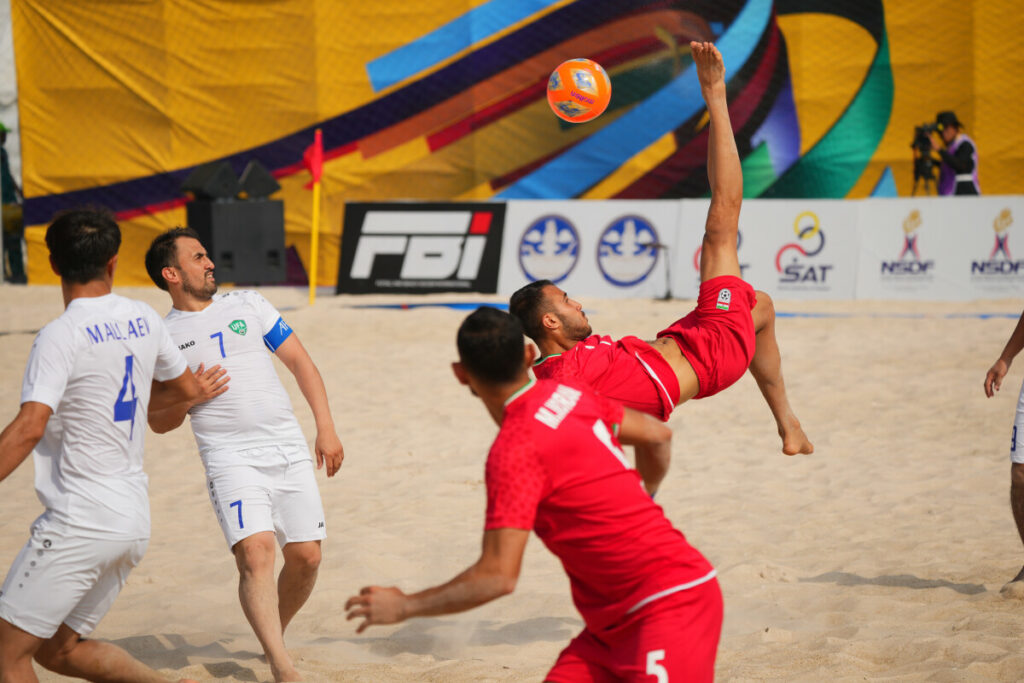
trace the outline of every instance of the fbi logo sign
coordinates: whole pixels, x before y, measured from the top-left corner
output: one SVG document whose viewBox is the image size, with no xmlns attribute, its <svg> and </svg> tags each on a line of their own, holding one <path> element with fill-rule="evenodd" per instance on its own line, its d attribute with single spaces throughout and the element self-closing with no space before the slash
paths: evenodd
<svg viewBox="0 0 1024 683">
<path fill-rule="evenodd" d="M 505 210 L 505 203 L 411 203 L 352 203 L 346 204 L 337 293 L 361 293 L 496 292 Z"/>
</svg>

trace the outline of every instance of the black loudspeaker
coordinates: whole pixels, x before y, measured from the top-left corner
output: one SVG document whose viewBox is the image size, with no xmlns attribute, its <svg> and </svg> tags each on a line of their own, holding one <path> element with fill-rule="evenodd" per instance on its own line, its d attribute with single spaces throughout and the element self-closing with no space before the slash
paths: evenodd
<svg viewBox="0 0 1024 683">
<path fill-rule="evenodd" d="M 187 223 L 199 236 L 215 266 L 215 276 L 218 282 L 257 284 L 285 282 L 286 278 L 286 255 L 284 237 L 284 206 L 281 200 L 260 199 L 245 201 L 219 201 L 195 200 L 186 205 Z"/>
<path fill-rule="evenodd" d="M 281 189 L 280 185 L 269 171 L 258 161 L 254 159 L 249 162 L 243 171 L 239 179 L 240 190 L 250 199 L 264 198 L 268 197 Z"/>
<path fill-rule="evenodd" d="M 197 199 L 234 199 L 239 193 L 239 181 L 230 164 L 225 161 L 219 161 L 209 163 L 199 166 L 186 178 L 181 187 L 182 192 L 191 192 Z"/>
</svg>

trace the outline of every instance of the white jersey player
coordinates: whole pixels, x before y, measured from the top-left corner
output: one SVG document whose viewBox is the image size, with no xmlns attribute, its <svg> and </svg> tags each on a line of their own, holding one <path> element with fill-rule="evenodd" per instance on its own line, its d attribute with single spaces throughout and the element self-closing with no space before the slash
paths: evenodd
<svg viewBox="0 0 1024 683">
<path fill-rule="evenodd" d="M 1011 508 L 1019 536 L 1024 543 L 1024 383 L 1022 383 L 1019 395 L 1014 423 L 1012 428 L 1009 452 L 1011 463 L 1011 485 L 1010 496 Z M 984 382 L 984 389 L 987 396 L 992 397 L 999 389 L 1014 359 L 1024 347 L 1024 312 L 1022 312 L 1015 328 L 1000 355 L 986 374 Z M 1024 566 L 1018 573 L 1002 590 L 1009 592 L 1020 591 L 1024 581 Z"/>
<path fill-rule="evenodd" d="M 308 447 L 270 356 L 277 355 L 293 374 L 313 413 L 318 427 L 315 449 L 318 467 L 326 463 L 328 476 L 333 476 L 343 460 L 343 450 L 333 425 L 321 376 L 295 334 L 269 302 L 256 291 L 239 291 L 217 295 L 212 265 L 194 231 L 180 227 L 156 238 L 146 256 L 147 270 L 157 285 L 170 292 L 174 307 L 165 319 L 172 337 L 201 381 L 201 399 L 151 416 L 149 421 L 157 431 L 178 426 L 187 410 L 205 468 L 211 502 L 240 572 L 240 597 L 244 611 L 264 649 L 276 681 L 300 679 L 284 647 L 283 632 L 313 588 L 321 555 L 320 542 L 325 536 L 325 519 Z M 276 587 L 273 574 L 275 536 L 286 560 Z"/>
<path fill-rule="evenodd" d="M 59 217 L 46 232 L 55 271 L 61 276 L 66 311 L 40 331 L 31 350 L 22 388 L 20 413 L 0 437 L 0 479 L 6 478 L 34 448 L 35 488 L 46 510 L 32 523 L 30 539 L 14 561 L 0 592 L 0 670 L 5 680 L 35 680 L 31 661 L 34 656 L 44 667 L 65 675 L 92 680 L 164 680 L 161 676 L 109 643 L 84 640 L 110 608 L 132 569 L 142 559 L 151 533 L 146 473 L 143 469 L 143 446 L 152 382 L 164 382 L 163 399 L 189 400 L 199 395 L 199 387 L 159 316 L 149 305 L 110 293 L 120 235 L 117 225 L 107 214 L 79 210 Z"/>
</svg>

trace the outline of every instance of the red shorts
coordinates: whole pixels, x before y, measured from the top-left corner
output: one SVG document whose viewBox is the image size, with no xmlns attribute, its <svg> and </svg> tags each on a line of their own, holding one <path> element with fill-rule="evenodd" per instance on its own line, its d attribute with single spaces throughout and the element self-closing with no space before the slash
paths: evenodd
<svg viewBox="0 0 1024 683">
<path fill-rule="evenodd" d="M 696 309 L 657 334 L 657 338 L 670 337 L 675 341 L 695 371 L 699 384 L 698 399 L 713 395 L 726 388 L 740 378 L 749 366 L 755 350 L 755 334 L 751 312 L 756 303 L 756 294 L 750 285 L 737 276 L 720 276 L 701 283 Z"/>
<path fill-rule="evenodd" d="M 714 680 L 714 666 L 721 629 L 723 614 L 722 596 L 716 578 L 703 584 L 661 598 L 644 607 L 622 624 L 597 635 L 586 629 L 564 649 L 545 679 L 554 683 L 614 683 L 621 681 L 656 683 L 663 681 L 697 683 Z"/>
</svg>

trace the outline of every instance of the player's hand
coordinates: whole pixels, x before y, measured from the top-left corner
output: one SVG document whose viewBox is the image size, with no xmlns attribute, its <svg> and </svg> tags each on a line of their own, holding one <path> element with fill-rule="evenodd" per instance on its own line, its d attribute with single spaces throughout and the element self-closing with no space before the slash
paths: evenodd
<svg viewBox="0 0 1024 683">
<path fill-rule="evenodd" d="M 318 432 L 315 444 L 315 451 L 318 469 L 322 469 L 326 462 L 326 472 L 328 477 L 332 477 L 340 468 L 344 459 L 344 451 L 340 440 L 333 429 L 328 432 Z"/>
<path fill-rule="evenodd" d="M 1010 366 L 1003 359 L 999 359 L 995 363 L 987 372 L 984 383 L 984 389 L 987 397 L 991 397 L 1000 389 L 1002 380 L 1005 376 Z"/>
<path fill-rule="evenodd" d="M 362 588 L 359 595 L 350 597 L 346 602 L 347 620 L 364 618 L 363 622 L 357 627 L 357 633 L 362 633 L 369 625 L 397 623 L 406 620 L 405 603 L 407 596 L 402 591 L 395 587 L 370 586 Z"/>
<path fill-rule="evenodd" d="M 707 89 L 719 84 L 724 84 L 725 69 L 722 55 L 713 43 L 693 41 L 690 46 L 700 84 L 703 89 Z"/>
<path fill-rule="evenodd" d="M 219 365 L 215 365 L 208 369 L 204 369 L 204 364 L 201 363 L 197 369 L 195 376 L 200 389 L 200 393 L 194 404 L 202 403 L 210 400 L 222 394 L 228 390 L 228 384 L 230 377 L 226 375 L 226 370 Z"/>
</svg>

